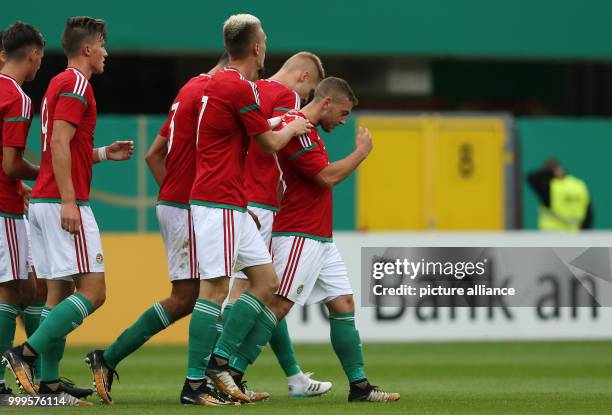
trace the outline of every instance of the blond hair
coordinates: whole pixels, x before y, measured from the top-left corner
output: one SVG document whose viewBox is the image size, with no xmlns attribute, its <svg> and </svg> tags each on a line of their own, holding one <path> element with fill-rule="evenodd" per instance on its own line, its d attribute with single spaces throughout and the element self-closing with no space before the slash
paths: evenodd
<svg viewBox="0 0 612 415">
<path fill-rule="evenodd" d="M 238 59 L 248 56 L 250 46 L 256 38 L 256 29 L 261 26 L 260 20 L 255 16 L 248 14 L 237 14 L 229 17 L 225 22 L 223 26 L 223 33 L 225 49 L 226 49 L 231 58 Z"/>
<path fill-rule="evenodd" d="M 322 62 L 318 56 L 310 52 L 303 51 L 295 54 L 286 60 L 281 69 L 290 70 L 296 68 L 303 69 L 305 65 L 311 65 L 315 67 L 318 80 L 321 80 L 325 78 L 325 71 Z"/>
</svg>

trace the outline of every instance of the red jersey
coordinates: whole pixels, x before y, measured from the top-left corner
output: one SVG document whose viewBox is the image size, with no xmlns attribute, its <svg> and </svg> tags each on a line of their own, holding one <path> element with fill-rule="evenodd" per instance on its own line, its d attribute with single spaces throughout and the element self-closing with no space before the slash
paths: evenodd
<svg viewBox="0 0 612 415">
<path fill-rule="evenodd" d="M 245 188 L 248 204 L 266 209 L 277 211 L 279 205 L 277 191 L 280 175 L 274 156 L 263 152 L 255 140 L 251 140 L 246 158 L 245 173 Z M 283 115 L 288 111 L 294 109 L 299 110 L 301 102 L 299 95 L 275 80 L 259 80 L 256 82 L 259 92 L 262 112 L 267 119 Z"/>
<path fill-rule="evenodd" d="M 82 202 L 88 202 L 92 175 L 92 159 L 94 143 L 94 131 L 96 123 L 96 103 L 92 87 L 82 73 L 74 68 L 68 68 L 53 78 L 50 82 L 41 105 L 41 142 L 42 154 L 39 174 L 32 191 L 32 201 L 47 202 L 60 202 L 61 198 L 53 171 L 50 143 L 53 135 L 53 124 L 55 120 L 62 120 L 70 123 L 76 127 L 75 133 L 70 143 L 71 159 L 71 175 L 77 201 Z"/>
<path fill-rule="evenodd" d="M 6 75 L 0 74 L 0 166 L 3 158 L 3 146 L 15 147 L 23 150 L 25 146 L 33 114 L 31 99 L 25 94 L 17 81 Z M 0 167 L 0 214 L 22 216 L 24 212 L 24 203 L 21 180 L 8 177 Z"/>
<path fill-rule="evenodd" d="M 279 212 L 273 222 L 273 236 L 297 235 L 328 242 L 332 240 L 333 208 L 333 189 L 322 187 L 313 178 L 330 163 L 326 149 L 317 129 L 313 128 L 309 134 L 292 138 L 288 145 L 281 150 L 277 154 L 285 189 Z M 285 115 L 284 120 L 288 122 L 296 118 L 291 115 Z"/>
<path fill-rule="evenodd" d="M 174 101 L 166 121 L 158 134 L 168 139 L 168 153 L 165 161 L 166 173 L 158 197 L 158 204 L 168 204 L 180 207 L 189 208 L 189 197 L 195 174 L 195 159 L 197 122 L 199 105 L 204 94 L 204 88 L 212 76 L 205 73 L 192 78 L 181 88 Z"/>
<path fill-rule="evenodd" d="M 258 91 L 255 83 L 248 81 L 234 68 L 225 68 L 214 75 L 206 85 L 199 112 L 196 163 L 196 174 L 190 197 L 190 203 L 207 206 L 228 208 L 242 211 L 246 210 L 247 202 L 244 187 L 244 165 L 250 137 L 266 132 L 270 129 L 267 119 L 261 111 Z"/>
</svg>

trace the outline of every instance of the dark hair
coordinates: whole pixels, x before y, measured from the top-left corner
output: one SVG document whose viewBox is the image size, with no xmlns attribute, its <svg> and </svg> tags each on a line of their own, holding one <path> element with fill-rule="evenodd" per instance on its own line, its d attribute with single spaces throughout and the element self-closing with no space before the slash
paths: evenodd
<svg viewBox="0 0 612 415">
<path fill-rule="evenodd" d="M 228 64 L 229 60 L 229 55 L 227 51 L 224 51 L 217 61 L 217 65 L 224 66 L 225 66 Z"/>
<path fill-rule="evenodd" d="M 0 30 L 0 53 L 3 49 L 4 51 L 3 45 L 2 36 L 3 38 L 4 30 Z"/>
<path fill-rule="evenodd" d="M 101 19 L 97 19 L 85 16 L 77 16 L 68 19 L 62 36 L 62 46 L 65 53 L 68 57 L 73 57 L 79 54 L 80 49 L 84 41 L 93 38 L 97 35 L 101 36 L 105 41 L 106 37 L 106 25 L 105 21 Z"/>
<path fill-rule="evenodd" d="M 7 59 L 24 59 L 30 47 L 34 46 L 40 49 L 44 48 L 45 42 L 40 32 L 33 26 L 29 24 L 18 21 L 2 32 L 1 48 L 5 51 Z"/>
<path fill-rule="evenodd" d="M 348 83 L 343 79 L 335 77 L 329 77 L 322 80 L 317 87 L 314 94 L 315 99 L 321 99 L 330 96 L 336 99 L 348 98 L 354 106 L 358 105 L 358 100 Z"/>
<path fill-rule="evenodd" d="M 239 15 L 235 16 L 231 16 L 226 22 L 223 29 L 224 41 L 225 48 L 231 58 L 235 59 L 239 59 L 247 57 L 250 51 L 250 47 L 256 39 L 257 31 L 260 26 L 259 20 L 253 16 L 247 15 Z M 248 16 L 248 19 L 239 19 L 243 16 Z"/>
</svg>

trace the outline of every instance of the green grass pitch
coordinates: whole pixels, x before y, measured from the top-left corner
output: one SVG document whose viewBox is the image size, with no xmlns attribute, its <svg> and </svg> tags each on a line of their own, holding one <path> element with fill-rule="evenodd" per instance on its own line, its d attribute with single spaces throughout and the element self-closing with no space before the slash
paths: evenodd
<svg viewBox="0 0 612 415">
<path fill-rule="evenodd" d="M 612 342 L 587 342 L 453 343 L 364 344 L 367 373 L 372 382 L 387 390 L 402 393 L 401 402 L 382 404 L 347 404 L 347 383 L 330 345 L 301 345 L 296 347 L 302 369 L 316 372 L 316 379 L 331 379 L 335 385 L 330 393 L 320 398 L 287 398 L 285 378 L 270 350 L 266 350 L 256 365 L 246 375 L 250 388 L 269 391 L 273 396 L 268 402 L 238 407 L 213 408 L 207 407 L 183 407 L 177 401 L 184 377 L 186 358 L 186 347 L 146 347 L 124 361 L 119 367 L 121 382 L 113 384 L 113 396 L 116 403 L 111 407 L 96 403 L 95 407 L 62 409 L 16 409 L 0 408 L 1 413 L 144 414 L 240 413 L 258 415 L 288 414 L 299 415 L 341 414 L 364 415 L 377 413 L 392 414 L 490 414 L 494 415 L 511 414 L 612 414 Z M 68 348 L 62 364 L 62 375 L 71 378 L 80 385 L 91 384 L 89 373 L 83 361 L 87 348 Z M 7 380 L 13 376 L 7 372 Z"/>
</svg>

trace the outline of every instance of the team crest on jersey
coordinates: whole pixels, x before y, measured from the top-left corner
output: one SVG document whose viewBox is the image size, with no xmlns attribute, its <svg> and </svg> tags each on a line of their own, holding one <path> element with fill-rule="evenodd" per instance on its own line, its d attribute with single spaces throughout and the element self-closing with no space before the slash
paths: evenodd
<svg viewBox="0 0 612 415">
<path fill-rule="evenodd" d="M 98 253 L 96 256 L 96 261 L 98 264 L 102 264 L 103 262 L 103 257 L 102 253 Z"/>
<path fill-rule="evenodd" d="M 296 291 L 298 296 L 299 295 L 302 293 L 304 286 L 302 283 L 300 286 L 299 285 Z"/>
</svg>

